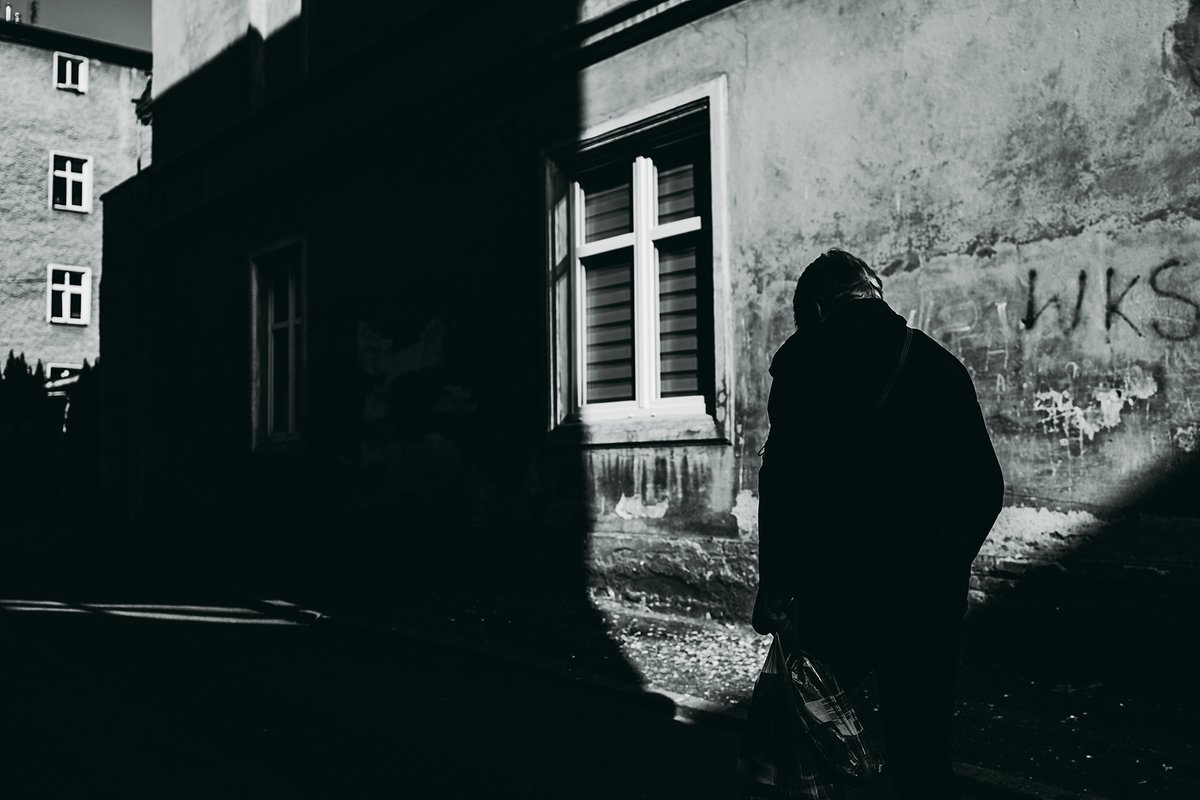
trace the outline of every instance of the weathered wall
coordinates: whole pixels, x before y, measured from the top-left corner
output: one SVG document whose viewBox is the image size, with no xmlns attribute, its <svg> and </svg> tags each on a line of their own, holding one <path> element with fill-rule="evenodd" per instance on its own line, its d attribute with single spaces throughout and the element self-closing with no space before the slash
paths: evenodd
<svg viewBox="0 0 1200 800">
<path fill-rule="evenodd" d="M 791 331 L 791 293 L 799 270 L 822 250 L 838 245 L 864 256 L 883 272 L 886 296 L 894 308 L 961 358 L 972 373 L 1006 474 L 1011 504 L 1121 511 L 1132 496 L 1169 477 L 1196 447 L 1197 413 L 1192 404 L 1200 352 L 1200 265 L 1196 197 L 1200 184 L 1196 12 L 1180 1 L 1075 5 L 1052 2 L 745 2 L 584 71 L 582 95 L 585 120 L 610 118 L 722 73 L 729 77 L 729 180 L 737 359 L 737 441 L 727 452 L 684 447 L 693 472 L 709 478 L 692 507 L 733 511 L 729 523 L 753 539 L 758 447 L 764 439 L 769 357 Z M 664 452 L 593 453 L 588 474 L 600 530 L 627 530 L 612 510 L 633 492 L 647 508 L 690 491 L 678 471 L 655 469 Z M 674 544 L 630 546 L 619 536 L 597 546 L 604 573 L 653 584 L 658 573 L 683 571 Z M 725 577 L 737 581 L 742 568 L 733 560 Z M 1041 533 L 1072 527 L 1064 517 Z M 664 457 L 675 463 L 685 457 L 674 449 Z"/>
<path fill-rule="evenodd" d="M 982 560 L 976 591 L 991 592 L 1002 564 L 1053 559 L 1103 528 L 1125 542 L 1138 528 L 1079 524 L 1064 509 L 1085 504 L 1091 514 L 1126 511 L 1180 474 L 1198 430 L 1190 404 L 1199 296 L 1191 290 L 1197 203 L 1195 25 L 1183 0 L 1071 6 L 1047 0 L 984 3 L 749 0 L 639 37 L 617 37 L 573 61 L 568 33 L 581 7 L 563 2 L 553 15 L 519 5 L 425 3 L 403 12 L 390 3 L 334 26 L 338 4 L 313 0 L 302 19 L 266 39 L 251 29 L 155 99 L 165 157 L 116 201 L 145 204 L 145 230 L 122 229 L 112 255 L 142 252 L 140 263 L 119 266 L 131 315 L 119 335 L 124 365 L 219 355 L 201 387 L 185 375 L 156 375 L 155 392 L 173 398 L 129 417 L 133 506 L 210 513 L 370 519 L 349 528 L 366 560 L 427 564 L 415 552 L 475 558 L 490 568 L 587 559 L 594 588 L 703 612 L 746 613 L 755 581 L 758 448 L 765 437 L 769 358 L 791 331 L 790 295 L 800 268 L 828 246 L 845 246 L 879 266 L 893 307 L 962 358 L 972 372 L 1010 484 L 1010 503 Z M 542 151 L 589 128 L 721 76 L 728 86 L 728 217 L 735 390 L 729 442 L 598 445 L 548 435 Z M 292 234 L 308 240 L 311 422 L 303 458 L 266 460 L 250 450 L 247 253 Z M 176 292 L 192 325 L 168 342 L 146 335 L 166 324 L 164 308 L 137 305 L 152 276 L 158 291 Z M 275 53 L 296 92 L 271 95 Z M 322 558 L 335 543 L 320 526 L 309 534 Z M 588 16 L 622 5 L 600 1 L 582 6 Z"/>
<path fill-rule="evenodd" d="M 143 91 L 146 72 L 90 58 L 88 93 L 82 94 L 56 90 L 52 82 L 53 50 L 0 40 L 0 139 L 5 143 L 0 149 L 0 300 L 0 350 L 23 352 L 32 361 L 79 363 L 85 358 L 94 361 L 99 354 L 99 289 L 101 272 L 103 192 L 135 173 L 140 149 L 145 149 L 148 133 L 140 130 L 130 102 Z M 47 267 L 51 263 L 92 267 L 92 322 L 89 326 L 53 325 L 46 320 Z M 51 149 L 90 155 L 94 159 L 92 212 L 85 214 L 50 209 L 48 202 L 48 162 Z"/>
</svg>

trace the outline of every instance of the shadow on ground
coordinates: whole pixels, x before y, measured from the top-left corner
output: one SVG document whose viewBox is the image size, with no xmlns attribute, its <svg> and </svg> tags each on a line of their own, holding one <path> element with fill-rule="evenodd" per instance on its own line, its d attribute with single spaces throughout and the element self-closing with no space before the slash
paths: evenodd
<svg viewBox="0 0 1200 800">
<path fill-rule="evenodd" d="M 219 596 L 103 574 L 53 561 L 9 556 L 1 569 L 8 592 L 0 601 L 0 638 L 8 655 L 0 669 L 5 691 L 3 791 L 18 797 L 320 797 L 415 796 L 416 790 L 440 797 L 729 797 L 732 792 L 731 734 L 678 724 L 666 698 L 634 692 L 608 694 L 511 666 L 390 636 L 372 636 L 320 626 L 285 624 Z"/>
<path fill-rule="evenodd" d="M 1104 514 L 1095 530 L 1080 536 L 1080 543 L 1040 565 L 1003 562 L 984 580 L 989 599 L 969 613 L 965 641 L 964 683 L 972 684 L 974 730 L 958 739 L 971 745 L 961 756 L 975 763 L 998 764 L 1009 740 L 1018 739 L 1028 754 L 1028 771 L 1045 781 L 1114 797 L 1183 797 L 1200 791 L 1200 756 L 1194 744 L 1194 721 L 1200 708 L 1193 685 L 1192 647 L 1200 627 L 1200 458 L 1179 456 L 1160 480 L 1129 490 L 1120 506 Z"/>
</svg>

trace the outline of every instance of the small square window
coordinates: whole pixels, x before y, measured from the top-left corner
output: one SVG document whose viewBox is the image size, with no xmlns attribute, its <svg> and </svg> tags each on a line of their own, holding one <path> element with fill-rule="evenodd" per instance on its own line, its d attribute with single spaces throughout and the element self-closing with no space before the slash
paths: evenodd
<svg viewBox="0 0 1200 800">
<path fill-rule="evenodd" d="M 50 395 L 61 396 L 65 395 L 69 388 L 78 382 L 82 369 L 81 364 L 51 362 L 46 364 L 46 372 L 45 387 Z"/>
<path fill-rule="evenodd" d="M 47 309 L 47 318 L 49 322 L 59 324 L 86 325 L 90 324 L 91 290 L 91 268 L 57 265 L 48 266 Z"/>
<path fill-rule="evenodd" d="M 87 213 L 91 211 L 92 193 L 92 159 L 88 156 L 61 152 L 51 151 L 49 183 L 50 206 L 54 209 Z"/>
<path fill-rule="evenodd" d="M 88 85 L 88 72 L 89 62 L 86 58 L 65 53 L 58 52 L 54 54 L 54 85 L 56 89 L 79 93 L 86 93 Z"/>
</svg>

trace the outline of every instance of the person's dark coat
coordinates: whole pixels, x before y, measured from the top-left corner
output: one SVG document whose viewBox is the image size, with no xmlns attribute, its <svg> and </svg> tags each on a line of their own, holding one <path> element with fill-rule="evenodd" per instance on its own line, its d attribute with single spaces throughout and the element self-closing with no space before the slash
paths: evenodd
<svg viewBox="0 0 1200 800">
<path fill-rule="evenodd" d="M 774 598 L 793 597 L 808 649 L 844 654 L 882 644 L 880 633 L 917 619 L 922 624 L 955 623 L 965 610 L 970 566 L 1002 505 L 1003 480 L 968 371 L 958 359 L 920 331 L 914 330 L 906 363 L 879 414 L 872 409 L 895 370 L 905 338 L 906 323 L 883 300 L 860 299 L 835 310 L 822 324 L 800 329 L 774 354 L 769 405 L 770 430 L 760 473 L 760 592 Z"/>
</svg>

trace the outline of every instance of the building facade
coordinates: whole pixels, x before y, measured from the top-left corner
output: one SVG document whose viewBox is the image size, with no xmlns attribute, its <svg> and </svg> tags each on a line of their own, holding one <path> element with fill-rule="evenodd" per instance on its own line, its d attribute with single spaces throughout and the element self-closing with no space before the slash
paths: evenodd
<svg viewBox="0 0 1200 800">
<path fill-rule="evenodd" d="M 745 614 L 755 585 L 758 450 L 765 439 L 770 357 L 792 331 L 790 299 L 798 271 L 824 249 L 840 245 L 877 265 L 891 306 L 958 356 L 970 369 L 1008 480 L 1008 505 L 978 566 L 977 591 L 1005 585 L 1022 563 L 1043 563 L 1105 528 L 1105 517 L 1133 511 L 1165 515 L 1167 530 L 1190 530 L 1195 512 L 1172 487 L 1194 467 L 1200 295 L 1196 295 L 1200 134 L 1191 121 L 1200 102 L 1196 12 L 1177 0 L 1103 3 L 1103 13 L 1058 3 L 858 2 L 584 0 L 561 4 L 357 3 L 353 15 L 325 0 L 155 3 L 154 166 L 106 194 L 105 291 L 105 355 L 114 494 L 143 515 L 183 509 L 245 523 L 236 536 L 284 537 L 317 519 L 328 540 L 352 538 L 356 551 L 408 563 L 440 558 L 584 571 L 593 588 L 695 612 Z M 152 371 L 182 358 L 204 371 Z"/>
<path fill-rule="evenodd" d="M 103 215 L 99 196 L 150 163 L 150 129 L 138 123 L 132 102 L 142 93 L 149 77 L 150 53 L 23 24 L 0 22 L 0 108 L 0 133 L 5 145 L 0 150 L 0 210 L 0 348 L 55 367 L 60 375 L 98 357 Z"/>
</svg>

